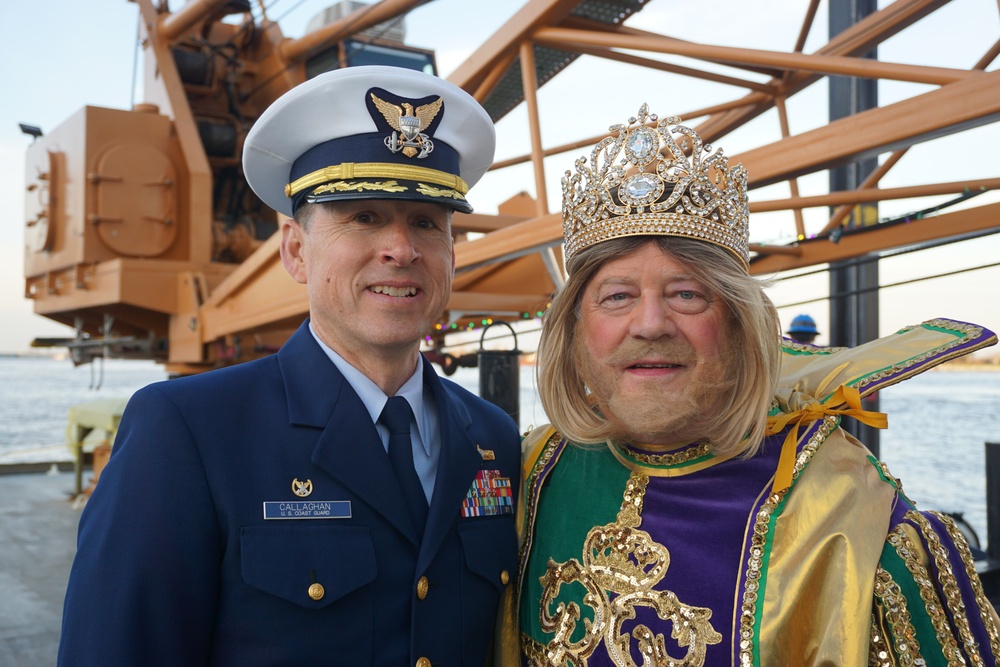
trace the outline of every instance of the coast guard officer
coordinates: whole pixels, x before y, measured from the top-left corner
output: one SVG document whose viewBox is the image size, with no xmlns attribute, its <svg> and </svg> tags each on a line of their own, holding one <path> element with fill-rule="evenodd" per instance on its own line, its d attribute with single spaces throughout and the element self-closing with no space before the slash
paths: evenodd
<svg viewBox="0 0 1000 667">
<path fill-rule="evenodd" d="M 389 67 L 356 67 L 323 74 L 282 95 L 258 120 L 246 140 L 244 165 L 247 181 L 264 202 L 293 218 L 282 222 L 281 260 L 291 276 L 308 288 L 310 317 L 275 356 L 200 375 L 154 384 L 134 394 L 124 414 L 113 454 L 80 520 L 78 547 L 66 598 L 59 663 L 63 665 L 415 665 L 483 665 L 487 660 L 499 598 L 517 566 L 513 503 L 518 490 L 520 453 L 516 424 L 501 410 L 437 375 L 419 352 L 420 340 L 439 318 L 449 297 L 454 269 L 451 212 L 472 210 L 464 195 L 493 162 L 495 132 L 487 113 L 467 93 L 435 76 Z"/>
</svg>

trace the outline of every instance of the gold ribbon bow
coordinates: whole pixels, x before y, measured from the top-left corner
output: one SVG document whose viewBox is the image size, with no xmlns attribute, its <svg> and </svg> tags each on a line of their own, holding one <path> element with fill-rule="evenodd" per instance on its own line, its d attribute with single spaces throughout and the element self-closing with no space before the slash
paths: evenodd
<svg viewBox="0 0 1000 667">
<path fill-rule="evenodd" d="M 788 424 L 794 424 L 783 443 L 771 493 L 778 493 L 791 487 L 798 436 L 799 426 L 823 418 L 828 415 L 845 415 L 850 416 L 867 425 L 881 429 L 887 428 L 887 414 L 862 409 L 860 393 L 856 388 L 848 385 L 840 385 L 835 392 L 822 402 L 812 402 L 799 409 L 783 414 L 768 417 L 766 434 L 771 435 L 781 432 Z M 846 365 L 846 363 L 830 373 L 817 388 L 816 395 L 822 395 L 826 386 Z"/>
</svg>

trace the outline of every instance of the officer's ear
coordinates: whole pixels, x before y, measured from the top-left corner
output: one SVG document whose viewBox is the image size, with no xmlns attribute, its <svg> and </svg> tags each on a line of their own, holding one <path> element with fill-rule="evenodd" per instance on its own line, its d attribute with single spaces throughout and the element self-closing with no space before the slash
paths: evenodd
<svg viewBox="0 0 1000 667">
<path fill-rule="evenodd" d="M 300 284 L 307 284 L 306 260 L 304 254 L 304 244 L 306 232 L 302 225 L 294 219 L 285 217 L 282 221 L 281 226 L 282 238 L 280 246 L 280 254 L 283 265 L 290 276 Z"/>
</svg>

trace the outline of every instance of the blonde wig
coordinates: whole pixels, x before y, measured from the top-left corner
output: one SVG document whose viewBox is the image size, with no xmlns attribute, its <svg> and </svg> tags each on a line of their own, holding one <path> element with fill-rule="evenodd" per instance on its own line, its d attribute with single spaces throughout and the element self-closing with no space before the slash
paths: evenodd
<svg viewBox="0 0 1000 667">
<path fill-rule="evenodd" d="M 573 256 L 568 265 L 569 278 L 547 311 L 537 351 L 537 368 L 539 392 L 543 407 L 553 426 L 572 441 L 582 444 L 599 443 L 619 436 L 595 406 L 574 358 L 575 334 L 580 316 L 579 306 L 581 297 L 592 277 L 607 261 L 625 256 L 651 242 L 658 244 L 661 251 L 688 266 L 691 274 L 724 301 L 727 308 L 725 337 L 733 367 L 728 370 L 735 381 L 729 395 L 720 397 L 715 415 L 707 415 L 703 439 L 711 443 L 716 454 L 738 453 L 749 457 L 757 451 L 764 437 L 767 413 L 775 391 L 780 368 L 780 324 L 777 311 L 762 289 L 762 283 L 748 274 L 746 269 L 730 251 L 703 241 L 667 236 L 619 237 L 584 249 Z"/>
</svg>

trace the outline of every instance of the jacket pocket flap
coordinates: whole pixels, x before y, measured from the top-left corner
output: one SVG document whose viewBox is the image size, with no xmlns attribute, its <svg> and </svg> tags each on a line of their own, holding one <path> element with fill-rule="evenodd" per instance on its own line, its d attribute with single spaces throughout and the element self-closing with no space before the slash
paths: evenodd
<svg viewBox="0 0 1000 667">
<path fill-rule="evenodd" d="M 517 539 L 512 515 L 502 517 L 460 521 L 457 526 L 463 548 L 466 567 L 494 584 L 501 591 L 516 571 L 517 561 Z"/>
<path fill-rule="evenodd" d="M 322 608 L 373 581 L 377 575 L 374 547 L 368 528 L 357 526 L 320 526 L 280 525 L 276 526 L 248 526 L 241 529 L 241 553 L 242 575 L 244 582 L 258 589 L 308 608 Z"/>
</svg>

